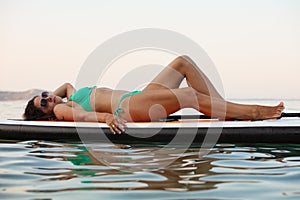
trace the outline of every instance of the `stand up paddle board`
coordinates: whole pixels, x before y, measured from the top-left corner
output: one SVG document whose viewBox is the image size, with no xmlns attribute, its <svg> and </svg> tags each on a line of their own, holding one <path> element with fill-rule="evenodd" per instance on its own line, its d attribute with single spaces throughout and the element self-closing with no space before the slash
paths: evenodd
<svg viewBox="0 0 300 200">
<path fill-rule="evenodd" d="M 111 133 L 108 126 L 104 123 L 76 122 L 44 121 L 32 121 L 4 120 L 0 121 L 0 140 L 15 140 L 19 141 L 30 140 L 48 140 L 67 141 L 74 140 L 79 141 L 81 140 L 97 142 L 113 141 L 120 142 L 168 142 L 176 140 L 176 142 L 184 141 L 192 139 L 193 143 L 201 143 L 207 135 L 211 138 L 218 138 L 217 142 L 222 143 L 300 143 L 300 117 L 283 117 L 280 119 L 276 119 L 257 121 L 220 121 L 217 119 L 199 119 L 199 117 L 183 117 L 173 116 L 165 121 L 151 122 L 127 123 L 127 127 L 125 133 L 115 135 Z"/>
</svg>

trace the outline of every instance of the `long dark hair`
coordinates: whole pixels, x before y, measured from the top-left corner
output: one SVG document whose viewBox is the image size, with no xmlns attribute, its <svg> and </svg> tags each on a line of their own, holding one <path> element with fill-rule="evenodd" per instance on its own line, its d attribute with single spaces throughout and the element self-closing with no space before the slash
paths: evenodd
<svg viewBox="0 0 300 200">
<path fill-rule="evenodd" d="M 25 111 L 23 115 L 24 120 L 30 121 L 31 120 L 55 120 L 57 119 L 52 110 L 51 113 L 44 113 L 41 109 L 37 108 L 34 104 L 34 99 L 38 96 L 34 96 L 30 101 L 28 101 L 27 107 L 26 105 Z"/>
</svg>

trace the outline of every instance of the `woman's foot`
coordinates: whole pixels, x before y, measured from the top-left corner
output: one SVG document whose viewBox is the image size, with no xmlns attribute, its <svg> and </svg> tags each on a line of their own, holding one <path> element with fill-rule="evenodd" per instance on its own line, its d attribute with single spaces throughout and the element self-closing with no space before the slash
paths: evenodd
<svg viewBox="0 0 300 200">
<path fill-rule="evenodd" d="M 253 119 L 251 120 L 259 120 L 270 119 L 274 119 L 280 117 L 282 112 L 283 111 L 285 107 L 283 102 L 281 102 L 276 106 L 261 106 L 259 105 L 257 106 L 253 116 Z"/>
</svg>

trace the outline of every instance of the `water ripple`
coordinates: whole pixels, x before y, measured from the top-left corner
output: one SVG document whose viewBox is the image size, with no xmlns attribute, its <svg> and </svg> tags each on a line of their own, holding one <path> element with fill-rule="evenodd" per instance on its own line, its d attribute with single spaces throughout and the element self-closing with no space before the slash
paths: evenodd
<svg viewBox="0 0 300 200">
<path fill-rule="evenodd" d="M 84 195 L 88 198 L 96 198 L 100 196 L 104 199 L 114 198 L 119 199 L 217 199 L 266 199 L 295 198 L 300 197 L 300 159 L 299 155 L 300 151 L 299 145 L 288 145 L 284 146 L 274 145 L 262 145 L 251 146 L 247 145 L 219 144 L 214 147 L 208 155 L 199 156 L 199 148 L 189 148 L 186 152 L 182 153 L 173 148 L 157 151 L 163 146 L 133 145 L 90 144 L 89 145 L 60 143 L 41 141 L 28 141 L 20 143 L 0 143 L 0 149 L 2 153 L 0 157 L 0 175 L 1 198 L 5 199 L 37 199 L 55 197 L 59 199 L 79 199 Z M 164 161 L 174 160 L 169 166 L 155 167 Z M 153 170 L 148 166 L 154 166 Z"/>
</svg>

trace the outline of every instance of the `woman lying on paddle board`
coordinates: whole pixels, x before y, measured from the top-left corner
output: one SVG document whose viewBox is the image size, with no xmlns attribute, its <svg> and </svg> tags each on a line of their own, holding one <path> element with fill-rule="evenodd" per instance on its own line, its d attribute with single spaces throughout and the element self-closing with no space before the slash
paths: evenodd
<svg viewBox="0 0 300 200">
<path fill-rule="evenodd" d="M 141 121 L 150 121 L 156 119 L 165 117 L 183 108 L 193 108 L 208 116 L 234 119 L 257 120 L 275 118 L 280 116 L 284 108 L 282 101 L 276 106 L 246 105 L 225 101 L 223 97 L 219 94 L 210 81 L 189 57 L 185 56 L 180 56 L 175 59 L 164 69 L 141 91 L 130 92 L 121 90 L 114 90 L 106 88 L 87 87 L 76 90 L 70 83 L 65 83 L 57 89 L 51 94 L 44 92 L 39 96 L 36 96 L 28 102 L 24 115 L 24 120 L 58 120 L 73 121 L 102 122 L 106 123 L 114 134 L 124 132 L 125 124 L 128 121 L 136 122 Z M 189 87 L 178 88 L 185 77 Z M 62 98 L 69 99 L 65 104 L 62 100 Z M 212 105 L 215 112 L 212 113 Z"/>
</svg>

